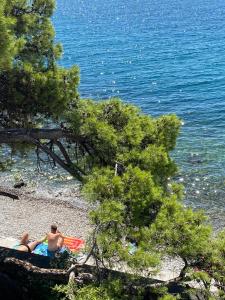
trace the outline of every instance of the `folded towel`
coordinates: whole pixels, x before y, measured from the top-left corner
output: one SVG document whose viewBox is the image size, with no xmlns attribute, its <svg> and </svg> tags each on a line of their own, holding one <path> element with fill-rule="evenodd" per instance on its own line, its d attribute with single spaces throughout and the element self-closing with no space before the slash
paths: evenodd
<svg viewBox="0 0 225 300">
<path fill-rule="evenodd" d="M 68 248 L 71 252 L 75 253 L 79 252 L 84 246 L 85 243 L 84 240 L 78 238 L 72 237 L 65 237 L 63 247 L 55 252 L 60 253 L 62 253 L 66 251 L 67 251 Z M 53 255 L 54 257 L 53 252 L 48 251 L 48 246 L 47 241 L 44 242 L 38 245 L 37 246 L 32 253 L 38 254 L 39 255 L 48 256 L 52 257 Z"/>
<path fill-rule="evenodd" d="M 85 241 L 83 240 L 78 238 L 72 237 L 65 237 L 64 242 L 64 246 L 68 248 L 71 252 L 79 252 L 83 247 L 84 249 Z"/>
</svg>

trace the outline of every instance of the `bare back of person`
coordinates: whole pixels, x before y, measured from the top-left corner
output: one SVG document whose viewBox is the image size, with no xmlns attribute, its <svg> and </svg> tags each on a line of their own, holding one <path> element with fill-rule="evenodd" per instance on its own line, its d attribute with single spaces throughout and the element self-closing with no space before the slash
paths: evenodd
<svg viewBox="0 0 225 300">
<path fill-rule="evenodd" d="M 48 250 L 50 251 L 54 251 L 58 250 L 61 246 L 60 247 L 61 243 L 61 237 L 62 237 L 61 233 L 55 233 L 55 234 L 50 232 L 50 233 L 47 234 L 48 246 Z"/>
<path fill-rule="evenodd" d="M 62 247 L 64 240 L 64 238 L 62 234 L 58 231 L 56 226 L 54 225 L 52 225 L 51 228 L 51 232 L 47 233 L 47 234 L 48 248 L 49 251 L 54 252 L 58 250 Z"/>
</svg>

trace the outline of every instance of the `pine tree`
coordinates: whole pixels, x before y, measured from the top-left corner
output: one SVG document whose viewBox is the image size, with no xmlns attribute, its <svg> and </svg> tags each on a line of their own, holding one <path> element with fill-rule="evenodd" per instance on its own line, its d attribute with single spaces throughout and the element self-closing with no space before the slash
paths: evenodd
<svg viewBox="0 0 225 300">
<path fill-rule="evenodd" d="M 176 139 L 179 133 L 180 121 L 176 116 L 172 115 L 155 118 L 144 115 L 137 107 L 123 103 L 118 99 L 112 99 L 107 101 L 97 102 L 84 100 L 79 102 L 77 108 L 67 114 L 67 121 L 85 147 L 83 159 L 80 163 L 86 165 L 86 177 L 84 183 L 84 193 L 96 207 L 91 214 L 92 220 L 96 227 L 96 259 L 105 259 L 110 263 L 120 260 L 127 263 L 130 267 L 139 269 L 158 266 L 163 255 L 180 256 L 187 266 L 205 253 L 211 232 L 210 226 L 207 225 L 205 215 L 200 212 L 194 212 L 190 209 L 183 206 L 182 201 L 183 194 L 182 187 L 171 179 L 176 174 L 177 168 L 170 155 L 176 144 Z M 131 256 L 129 249 L 131 245 L 130 240 L 139 246 Z"/>
<path fill-rule="evenodd" d="M 12 18 L 6 17 L 5 12 L 6 5 L 6 1 L 2 0 L 0 4 L 0 50 L 1 48 L 0 57 L 0 71 L 8 69 L 11 65 L 13 57 L 14 56 L 16 52 L 15 50 L 16 46 L 14 42 L 12 34 L 13 22 Z"/>
<path fill-rule="evenodd" d="M 57 118 L 68 106 L 74 106 L 78 97 L 77 87 L 79 80 L 79 72 L 77 67 L 75 66 L 68 70 L 62 68 L 57 65 L 57 60 L 61 57 L 62 51 L 61 45 L 54 42 L 55 33 L 50 19 L 53 13 L 55 6 L 55 0 L 35 0 L 31 1 L 17 0 L 10 0 L 6 2 L 1 0 L 1 12 L 0 25 L 2 49 L 0 64 L 3 68 L 0 71 L 0 95 L 1 125 L 4 127 L 30 127 L 34 125 L 37 117 L 44 116 Z M 12 47 L 15 50 L 11 51 Z"/>
</svg>

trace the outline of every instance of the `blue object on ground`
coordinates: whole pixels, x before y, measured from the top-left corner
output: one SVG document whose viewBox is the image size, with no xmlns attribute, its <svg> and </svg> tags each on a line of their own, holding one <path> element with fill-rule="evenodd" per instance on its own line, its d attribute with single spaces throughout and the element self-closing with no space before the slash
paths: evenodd
<svg viewBox="0 0 225 300">
<path fill-rule="evenodd" d="M 135 243 L 129 243 L 129 247 L 128 245 L 129 250 L 129 254 L 131 254 L 131 255 L 135 253 L 137 251 L 137 247 Z"/>
<path fill-rule="evenodd" d="M 42 243 L 38 245 L 37 246 L 33 251 L 32 253 L 36 254 L 50 257 L 54 257 L 55 255 L 55 253 L 62 253 L 68 250 L 67 249 L 66 247 L 63 247 L 55 252 L 51 251 L 48 250 L 48 244 L 46 243 Z"/>
</svg>

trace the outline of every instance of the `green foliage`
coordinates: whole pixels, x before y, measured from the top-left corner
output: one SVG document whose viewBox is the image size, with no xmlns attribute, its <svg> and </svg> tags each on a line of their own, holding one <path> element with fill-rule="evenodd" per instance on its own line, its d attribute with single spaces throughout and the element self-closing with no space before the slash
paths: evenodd
<svg viewBox="0 0 225 300">
<path fill-rule="evenodd" d="M 168 198 L 162 207 L 154 223 L 151 227 L 150 231 L 150 235 L 154 237 L 155 243 L 165 245 L 165 250 L 168 254 L 173 255 L 178 255 L 185 259 L 192 260 L 196 260 L 200 256 L 206 255 L 208 251 L 209 240 L 211 236 L 211 227 L 205 224 L 206 218 L 202 212 L 194 212 L 189 208 L 184 208 L 181 203 L 178 203 L 174 194 L 172 197 Z"/>
<path fill-rule="evenodd" d="M 123 284 L 125 283 L 119 279 L 115 279 L 111 278 L 112 279 L 105 280 L 99 284 L 91 284 L 83 286 L 79 286 L 75 284 L 70 283 L 65 286 L 62 285 L 53 287 L 53 290 L 58 293 L 59 299 L 70 300 L 68 299 L 79 300 L 103 300 L 101 299 L 108 300 L 128 300 L 132 299 L 139 300 L 143 299 L 143 288 L 136 288 L 132 295 L 131 287 L 127 284 Z"/>
<path fill-rule="evenodd" d="M 178 298 L 173 296 L 168 294 L 169 295 L 165 295 L 159 298 L 159 300 L 175 300 L 180 298 Z"/>
<path fill-rule="evenodd" d="M 13 25 L 13 19 L 11 18 L 7 18 L 4 13 L 4 11 L 6 4 L 6 0 L 1 0 L 0 7 L 0 50 L 1 48 L 0 57 L 0 71 L 5 70 L 9 68 L 12 62 L 12 58 L 15 50 L 15 43 L 13 42 L 13 38 L 11 32 Z"/>
<path fill-rule="evenodd" d="M 90 285 L 79 288 L 74 285 L 74 286 L 70 284 L 64 286 L 62 285 L 53 287 L 53 291 L 57 293 L 56 295 L 56 299 L 65 300 L 76 300 L 102 300 L 100 299 L 112 300 L 112 298 L 109 298 L 106 292 L 103 288 L 95 286 L 90 286 Z"/>
<path fill-rule="evenodd" d="M 74 300 L 102 300 L 100 299 L 111 300 L 116 298 L 111 298 L 111 297 L 107 295 L 107 290 L 106 292 L 103 288 L 99 287 L 85 286 L 87 287 L 82 288 L 78 290 L 75 297 L 74 296 Z"/>
<path fill-rule="evenodd" d="M 2 1 L 0 5 L 0 41 L 3 51 L 0 57 L 0 110 L 5 113 L 1 115 L 1 124 L 5 127 L 30 127 L 30 123 L 35 124 L 37 115 L 43 114 L 48 117 L 52 116 L 57 117 L 61 115 L 63 111 L 70 106 L 75 104 L 78 97 L 77 86 L 79 82 L 79 72 L 77 66 L 67 70 L 57 66 L 57 60 L 61 57 L 62 49 L 61 44 L 54 44 L 54 39 L 55 33 L 50 19 L 54 10 L 55 4 L 55 0 L 35 0 L 31 1 L 25 0 L 11 0 L 6 2 Z M 7 66 L 1 63 L 1 61 L 5 61 Z M 10 52 L 10 56 L 5 55 Z M 9 50 L 13 47 L 13 51 Z"/>
<path fill-rule="evenodd" d="M 0 171 L 4 171 L 3 172 L 9 169 L 12 165 L 13 164 L 11 159 L 8 159 L 4 161 L 5 162 L 0 161 Z"/>
<path fill-rule="evenodd" d="M 73 88 L 78 84 L 78 72 L 76 67 L 75 67 L 69 71 L 59 68 L 53 70 L 49 70 L 45 72 L 34 72 L 33 67 L 29 68 L 23 69 L 14 68 L 13 70 L 3 73 L 9 80 L 8 85 L 4 86 L 3 95 L 4 93 L 4 102 L 0 100 L 0 107 L 7 110 L 11 117 L 11 120 L 8 120 L 8 124 L 16 126 L 19 122 L 20 126 L 26 127 L 32 121 L 31 116 L 42 114 L 49 117 L 52 116 L 58 116 L 63 111 L 64 111 L 71 101 L 75 99 Z M 24 118 L 20 119 L 23 114 Z M 24 107 L 24 102 L 27 105 Z M 19 113 L 19 120 L 18 117 L 18 111 Z"/>
<path fill-rule="evenodd" d="M 224 291 L 225 287 L 225 231 L 223 230 L 213 239 L 212 240 L 208 247 L 210 250 L 209 255 L 206 256 L 203 263 L 202 262 L 201 268 L 212 278 L 213 278 L 220 288 Z"/>
<path fill-rule="evenodd" d="M 91 213 L 92 221 L 101 227 L 97 238 L 98 244 L 102 250 L 103 256 L 109 260 L 116 257 L 126 260 L 130 266 L 140 268 L 145 268 L 149 266 L 156 266 L 159 261 L 159 253 L 165 252 L 170 255 L 178 255 L 185 259 L 193 260 L 206 253 L 209 238 L 211 231 L 210 227 L 205 225 L 205 216 L 200 212 L 195 213 L 190 209 L 186 209 L 178 201 L 179 197 L 175 194 L 169 195 L 159 185 L 155 184 L 151 175 L 149 172 L 128 166 L 125 172 L 120 176 L 114 176 L 113 170 L 105 169 L 94 172 L 85 186 L 85 192 L 89 195 L 92 202 L 99 204 L 95 210 Z M 130 236 L 135 240 L 138 246 L 137 251 L 131 256 L 128 252 L 128 242 Z"/>
<path fill-rule="evenodd" d="M 190 277 L 193 280 L 195 280 L 200 283 L 200 288 L 204 289 L 204 288 L 209 290 L 210 289 L 210 285 L 212 280 L 208 273 L 204 271 L 196 271 L 192 273 Z"/>
<path fill-rule="evenodd" d="M 80 145 L 81 153 L 85 153 L 84 157 L 90 173 L 93 167 L 109 166 L 114 168 L 117 161 L 119 165 L 126 166 L 130 165 L 137 166 L 143 170 L 151 171 L 154 180 L 160 183 L 167 183 L 167 178 L 174 175 L 176 171 L 176 166 L 170 157 L 168 151 L 174 148 L 180 125 L 180 121 L 176 116 L 172 115 L 157 119 L 154 119 L 141 113 L 137 107 L 129 104 L 125 104 L 116 98 L 105 101 L 97 102 L 90 100 L 82 100 L 77 103 L 77 106 L 66 114 L 67 125 L 74 133 Z M 169 127 L 174 127 L 171 134 L 167 133 Z"/>
<path fill-rule="evenodd" d="M 83 191 L 86 196 L 97 207 L 91 213 L 92 222 L 97 226 L 96 240 L 98 247 L 98 256 L 102 257 L 111 263 L 119 259 L 133 268 L 141 269 L 151 267 L 156 267 L 160 260 L 160 256 L 166 253 L 173 256 L 177 255 L 190 262 L 206 254 L 207 246 L 211 232 L 210 227 L 206 225 L 206 219 L 203 213 L 193 211 L 184 207 L 181 202 L 182 196 L 182 186 L 169 180 L 176 172 L 176 166 L 170 157 L 169 151 L 174 149 L 179 131 L 180 121 L 174 116 L 164 116 L 154 119 L 144 115 L 134 106 L 122 103 L 119 99 L 113 99 L 97 103 L 90 100 L 79 101 L 77 108 L 66 115 L 67 121 L 80 140 L 84 141 L 87 149 L 86 158 L 92 164 L 88 171 L 90 175 L 86 177 Z M 129 252 L 129 244 L 130 240 L 134 241 L 137 247 L 132 256 Z"/>
<path fill-rule="evenodd" d="M 51 260 L 50 264 L 51 268 L 60 269 L 69 269 L 74 260 L 74 258 L 72 254 L 69 252 L 65 251 L 62 253 L 57 253 L 57 255 L 52 259 Z"/>
<path fill-rule="evenodd" d="M 153 251 L 151 242 L 150 240 L 143 243 L 143 239 L 140 230 L 143 226 L 149 225 L 152 221 L 160 208 L 162 201 L 162 189 L 155 185 L 151 175 L 145 171 L 141 171 L 138 167 L 134 168 L 129 166 L 122 176 L 114 176 L 114 173 L 108 169 L 101 171 L 96 171 L 87 183 L 85 187 L 87 194 L 91 195 L 91 200 L 96 202 L 98 199 L 100 204 L 91 214 L 92 219 L 95 224 L 100 224 L 101 233 L 98 234 L 98 245 L 101 247 L 104 257 L 110 260 L 120 257 L 122 260 L 126 260 L 130 266 L 143 267 L 150 266 L 156 266 L 158 259 L 157 253 Z M 139 245 L 138 249 L 131 257 L 128 252 L 129 241 L 129 237 L 133 237 Z"/>
</svg>

